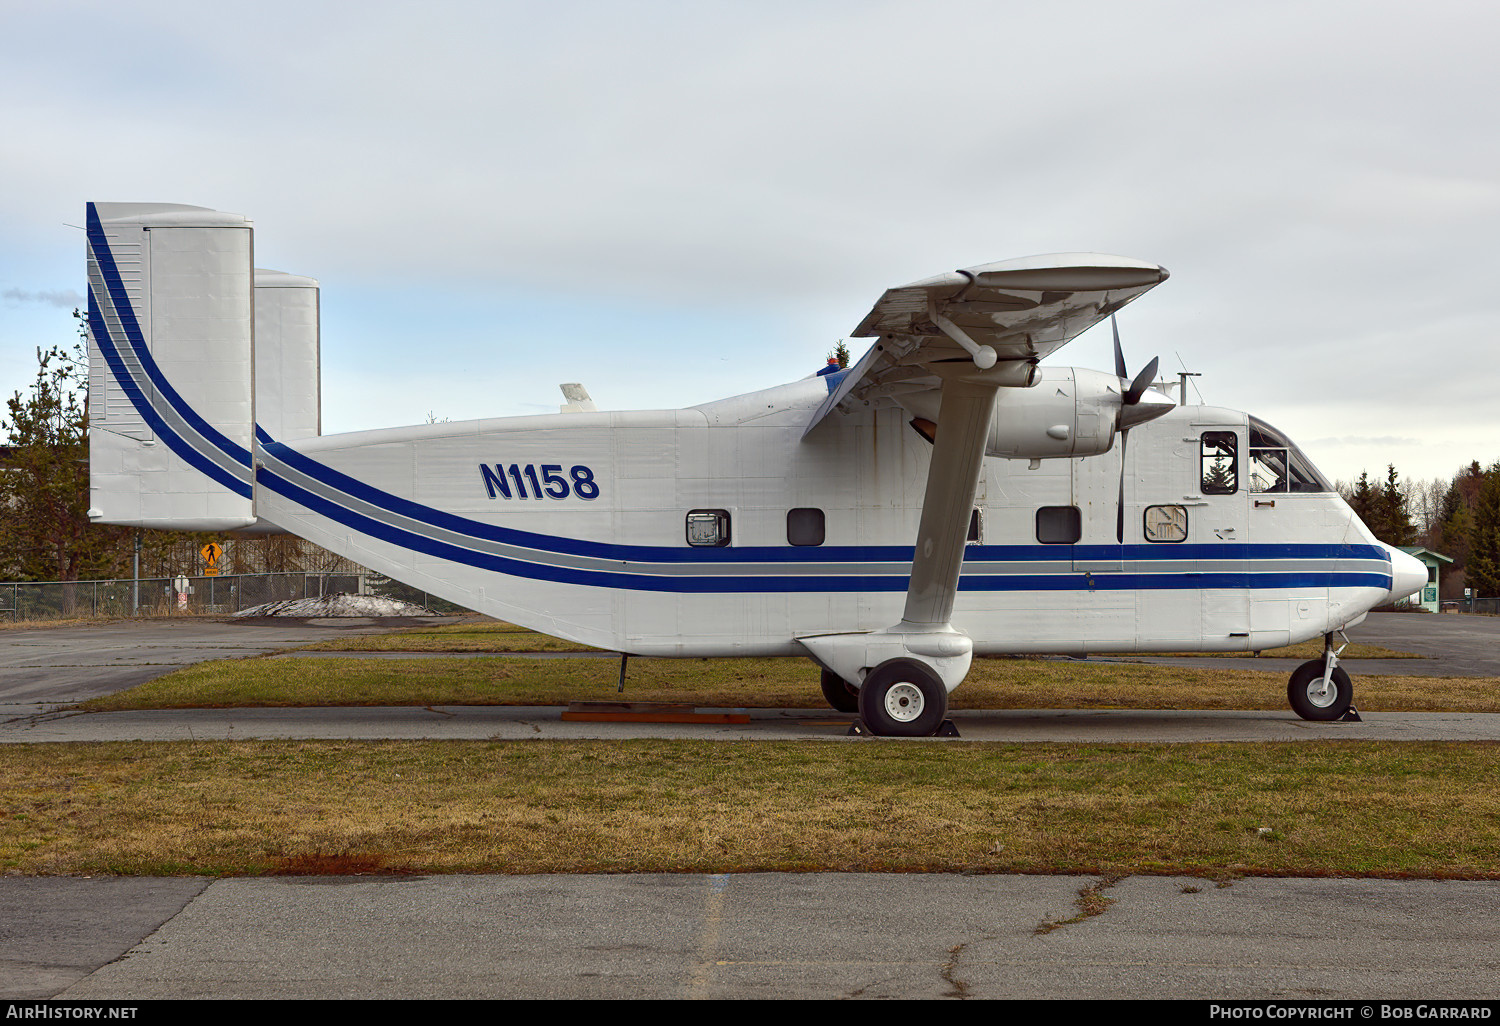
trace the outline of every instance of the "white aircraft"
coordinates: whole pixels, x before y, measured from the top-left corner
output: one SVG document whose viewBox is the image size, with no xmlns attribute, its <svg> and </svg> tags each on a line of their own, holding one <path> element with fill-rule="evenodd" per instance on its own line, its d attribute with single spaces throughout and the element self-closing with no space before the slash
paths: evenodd
<svg viewBox="0 0 1500 1026">
<path fill-rule="evenodd" d="M 777 387 L 681 410 L 602 413 L 572 384 L 562 413 L 327 435 L 320 435 L 317 281 L 253 268 L 251 221 L 205 208 L 158 204 L 88 204 L 92 521 L 199 531 L 279 530 L 301 536 L 388 576 L 483 613 L 579 643 L 647 657 L 806 656 L 820 665 L 825 696 L 881 736 L 934 733 L 975 654 L 1257 651 L 1323 636 L 1325 653 L 1292 674 L 1287 696 L 1299 716 L 1335 720 L 1351 708 L 1351 680 L 1339 664 L 1341 630 L 1426 584 L 1422 563 L 1377 541 L 1298 448 L 1266 422 L 1231 409 L 1178 405 L 1154 383 L 1156 360 L 1132 378 L 1117 345 L 1114 373 L 1041 365 L 1041 360 L 1168 277 L 1161 266 L 1095 253 L 1031 257 L 950 272 L 887 291 L 852 334 L 876 340 L 859 362 Z"/>
</svg>

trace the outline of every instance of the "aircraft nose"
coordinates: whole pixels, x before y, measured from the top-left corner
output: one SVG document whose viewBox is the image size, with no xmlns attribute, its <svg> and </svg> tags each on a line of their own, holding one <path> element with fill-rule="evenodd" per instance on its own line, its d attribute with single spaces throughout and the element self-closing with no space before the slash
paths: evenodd
<svg viewBox="0 0 1500 1026">
<path fill-rule="evenodd" d="M 1428 582 L 1428 568 L 1419 560 L 1413 556 L 1389 545 L 1383 545 L 1390 553 L 1392 565 L 1392 586 L 1387 599 L 1393 603 L 1420 591 Z"/>
</svg>

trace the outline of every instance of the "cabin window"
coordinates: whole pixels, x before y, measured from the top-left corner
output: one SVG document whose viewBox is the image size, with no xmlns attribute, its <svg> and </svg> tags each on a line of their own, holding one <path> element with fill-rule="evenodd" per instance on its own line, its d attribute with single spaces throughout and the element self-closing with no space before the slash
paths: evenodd
<svg viewBox="0 0 1500 1026">
<path fill-rule="evenodd" d="M 1249 420 L 1249 485 L 1252 492 L 1329 492 L 1335 490 L 1285 434 L 1252 416 Z"/>
<path fill-rule="evenodd" d="M 724 547 L 730 544 L 730 514 L 725 510 L 693 510 L 688 513 L 686 519 L 686 538 L 688 545 L 695 547 Z"/>
<path fill-rule="evenodd" d="M 1072 506 L 1040 507 L 1036 514 L 1036 537 L 1039 542 L 1050 544 L 1072 544 L 1078 542 L 1081 537 L 1081 513 L 1078 507 Z"/>
<path fill-rule="evenodd" d="M 1173 504 L 1147 507 L 1144 514 L 1144 536 L 1148 542 L 1173 543 L 1186 541 L 1188 534 L 1188 512 L 1185 506 Z"/>
<path fill-rule="evenodd" d="M 1232 431 L 1206 431 L 1201 434 L 1201 458 L 1202 480 L 1201 489 L 1204 494 L 1234 494 L 1238 489 L 1237 466 L 1237 435 Z"/>
<path fill-rule="evenodd" d="M 823 510 L 816 508 L 798 508 L 787 511 L 787 539 L 789 544 L 795 546 L 821 546 L 825 539 L 825 516 Z"/>
</svg>

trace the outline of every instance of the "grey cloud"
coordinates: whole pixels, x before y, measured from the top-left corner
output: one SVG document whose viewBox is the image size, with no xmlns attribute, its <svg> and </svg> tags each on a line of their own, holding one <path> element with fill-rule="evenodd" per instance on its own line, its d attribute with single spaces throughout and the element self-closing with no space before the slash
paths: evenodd
<svg viewBox="0 0 1500 1026">
<path fill-rule="evenodd" d="M 80 293 L 70 290 L 45 290 L 33 291 L 10 287 L 0 294 L 0 298 L 10 302 L 33 302 L 42 303 L 61 308 L 72 308 L 81 307 L 85 302 L 85 297 Z"/>
<path fill-rule="evenodd" d="M 1310 439 L 1305 443 L 1309 446 L 1353 446 L 1366 447 L 1415 446 L 1424 444 L 1421 439 L 1395 436 L 1342 436 Z"/>
</svg>

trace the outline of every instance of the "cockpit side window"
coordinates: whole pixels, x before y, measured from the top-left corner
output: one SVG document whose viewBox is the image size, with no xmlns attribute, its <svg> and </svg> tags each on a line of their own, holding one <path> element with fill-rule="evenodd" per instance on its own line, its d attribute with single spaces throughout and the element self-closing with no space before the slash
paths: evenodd
<svg viewBox="0 0 1500 1026">
<path fill-rule="evenodd" d="M 1254 492 L 1330 492 L 1334 490 L 1312 463 L 1283 433 L 1254 417 L 1249 417 L 1249 476 L 1250 490 Z"/>
<path fill-rule="evenodd" d="M 1202 474 L 1201 489 L 1204 494 L 1234 494 L 1238 489 L 1237 437 L 1234 431 L 1206 431 L 1201 434 L 1201 468 Z"/>
</svg>

